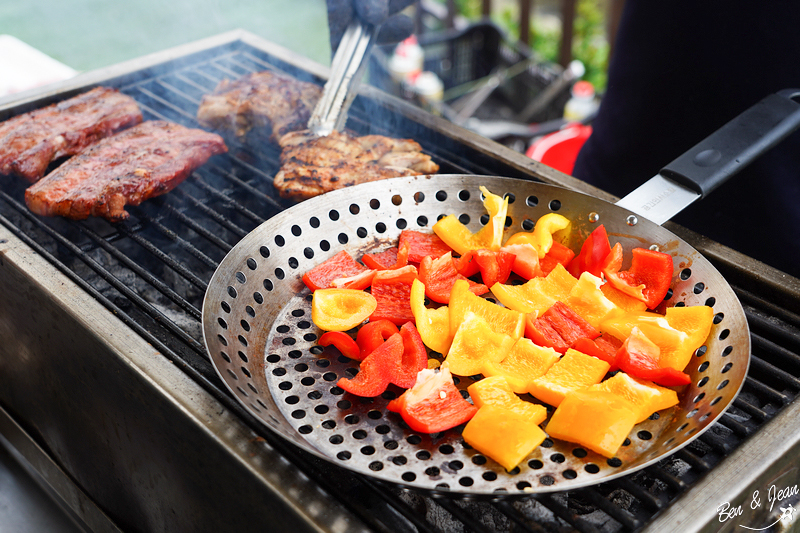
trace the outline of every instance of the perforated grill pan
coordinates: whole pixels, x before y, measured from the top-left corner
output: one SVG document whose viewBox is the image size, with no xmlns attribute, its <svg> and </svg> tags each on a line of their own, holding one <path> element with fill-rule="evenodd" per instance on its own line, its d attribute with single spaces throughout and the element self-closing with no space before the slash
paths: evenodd
<svg viewBox="0 0 800 533">
<path fill-rule="evenodd" d="M 509 495 L 574 489 L 629 474 L 674 453 L 708 429 L 733 401 L 744 381 L 749 364 L 750 336 L 743 309 L 725 279 L 701 254 L 671 232 L 614 204 L 554 186 L 509 178 L 467 175 L 440 175 L 396 178 L 335 191 L 295 205 L 259 226 L 230 251 L 212 278 L 203 305 L 203 323 L 206 346 L 216 370 L 233 395 L 264 425 L 294 444 L 333 463 L 371 477 L 428 491 L 469 497 Z M 573 249 L 600 223 L 604 224 L 613 243 L 619 241 L 627 249 L 649 246 L 672 255 L 675 275 L 671 291 L 662 306 L 711 305 L 716 315 L 709 339 L 693 356 L 686 370 L 692 381 L 679 395 L 681 404 L 637 425 L 615 458 L 609 460 L 572 443 L 548 439 L 511 472 L 464 444 L 459 428 L 431 436 L 408 430 L 398 415 L 385 410 L 391 394 L 369 399 L 355 397 L 334 386 L 339 378 L 353 375 L 359 365 L 341 356 L 333 347 L 322 349 L 316 342 L 321 333 L 311 322 L 311 296 L 301 279 L 303 273 L 343 249 L 355 257 L 395 245 L 402 229 L 429 230 L 442 215 L 455 214 L 474 231 L 480 229 L 485 212 L 479 188 L 482 184 L 495 194 L 510 198 L 506 235 L 531 228 L 540 216 L 555 211 L 573 221 Z M 472 381 L 459 377 L 458 387 L 464 391 Z"/>
</svg>

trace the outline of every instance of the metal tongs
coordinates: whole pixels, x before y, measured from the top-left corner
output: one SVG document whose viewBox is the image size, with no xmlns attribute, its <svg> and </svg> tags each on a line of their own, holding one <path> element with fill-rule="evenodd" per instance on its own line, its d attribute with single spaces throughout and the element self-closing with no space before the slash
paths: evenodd
<svg viewBox="0 0 800 533">
<path fill-rule="evenodd" d="M 342 38 L 332 61 L 331 74 L 324 87 L 324 91 L 311 116 L 308 123 L 308 129 L 319 136 L 326 136 L 335 131 L 341 130 L 346 122 L 348 109 L 354 99 L 363 74 L 366 63 L 365 59 L 368 55 L 375 40 L 377 33 L 378 27 L 355 21 L 348 26 Z"/>
</svg>

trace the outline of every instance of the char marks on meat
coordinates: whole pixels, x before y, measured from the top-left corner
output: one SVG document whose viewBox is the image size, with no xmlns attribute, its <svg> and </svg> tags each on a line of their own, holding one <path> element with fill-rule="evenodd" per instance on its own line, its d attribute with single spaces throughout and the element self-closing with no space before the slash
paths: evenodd
<svg viewBox="0 0 800 533">
<path fill-rule="evenodd" d="M 142 123 L 142 114 L 135 100 L 113 88 L 97 87 L 87 92 L 55 104 L 14 117 L 0 124 L 0 173 L 21 176 L 33 183 L 43 177 L 50 162 L 62 157 L 74 155 L 90 145 L 121 130 Z"/>
<path fill-rule="evenodd" d="M 332 190 L 367 182 L 401 176 L 436 173 L 439 168 L 414 140 L 396 139 L 378 135 L 356 137 L 338 131 L 323 137 L 319 137 L 307 130 L 290 133 L 282 137 L 279 142 L 282 148 L 280 160 L 282 165 L 274 180 L 274 184 L 281 197 L 300 201 Z"/>
<path fill-rule="evenodd" d="M 300 81 L 289 76 L 271 71 L 263 71 L 247 75 L 234 81 L 224 80 L 219 83 L 212 94 L 204 96 L 198 109 L 197 118 L 201 125 L 218 130 L 229 130 L 234 132 L 236 136 L 243 137 L 253 128 L 264 129 L 270 133 L 275 142 L 284 134 L 305 128 L 312 112 L 322 93 L 322 87 L 312 83 Z"/>
<path fill-rule="evenodd" d="M 226 152 L 227 148 L 219 135 L 163 121 L 146 121 L 134 127 L 100 141 L 69 160 L 25 191 L 25 199 L 28 206 L 34 213 L 46 216 L 62 216 L 73 219 L 84 219 L 90 216 L 100 216 L 112 221 L 120 221 L 129 215 L 124 209 L 125 204 L 138 205 L 148 198 L 166 193 L 178 185 L 195 169 L 206 162 L 211 156 Z"/>
</svg>

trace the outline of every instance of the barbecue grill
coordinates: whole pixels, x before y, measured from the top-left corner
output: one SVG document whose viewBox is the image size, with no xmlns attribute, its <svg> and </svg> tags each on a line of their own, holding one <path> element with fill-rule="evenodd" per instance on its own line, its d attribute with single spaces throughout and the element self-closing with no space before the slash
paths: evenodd
<svg viewBox="0 0 800 533">
<path fill-rule="evenodd" d="M 676 225 L 666 226 L 707 257 L 729 282 L 743 306 L 751 332 L 752 356 L 746 384 L 730 409 L 706 432 L 670 457 L 633 474 L 587 488 L 510 498 L 456 498 L 420 492 L 350 472 L 278 438 L 234 399 L 215 372 L 202 342 L 201 305 L 210 279 L 227 252 L 258 225 L 291 206 L 275 196 L 270 184 L 278 166 L 278 149 L 255 134 L 243 142 L 227 139 L 230 153 L 213 158 L 173 192 L 130 209 L 131 219 L 114 225 L 101 220 L 73 221 L 35 217 L 23 204 L 23 183 L 6 178 L 0 200 L 0 434 L 90 529 L 101 531 L 229 531 L 258 529 L 288 531 L 666 531 L 701 529 L 709 531 L 791 526 L 780 508 L 799 507 L 800 405 L 795 400 L 800 390 L 800 281 Z M 90 73 L 0 103 L 0 120 L 66 98 L 100 83 L 114 86 L 138 100 L 146 119 L 166 119 L 194 127 L 198 101 L 222 79 L 273 68 L 303 80 L 323 82 L 327 69 L 248 33 L 236 31 Z M 611 196 L 371 88 L 365 86 L 351 108 L 348 127 L 361 134 L 375 133 L 416 139 L 440 166 L 442 173 L 496 175 L 551 183 L 613 201 Z"/>
</svg>

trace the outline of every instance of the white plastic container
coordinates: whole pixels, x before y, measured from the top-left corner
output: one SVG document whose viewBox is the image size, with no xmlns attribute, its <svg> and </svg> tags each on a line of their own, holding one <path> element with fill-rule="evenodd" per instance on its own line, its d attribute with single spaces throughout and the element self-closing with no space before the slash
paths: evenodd
<svg viewBox="0 0 800 533">
<path fill-rule="evenodd" d="M 587 117 L 597 110 L 599 104 L 596 100 L 594 87 L 590 82 L 582 80 L 575 83 L 571 89 L 571 97 L 565 105 L 564 112 L 564 118 L 570 121 L 580 121 Z"/>
</svg>

